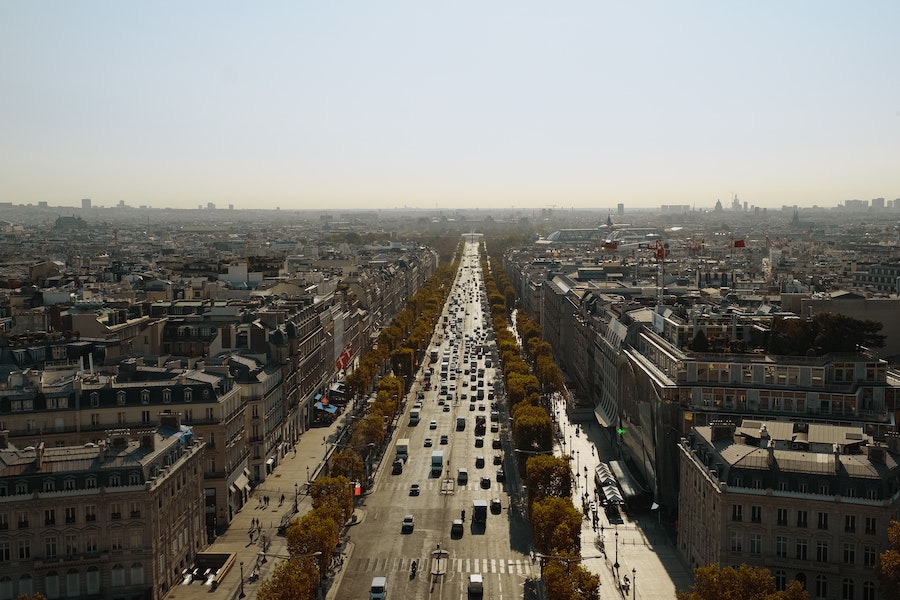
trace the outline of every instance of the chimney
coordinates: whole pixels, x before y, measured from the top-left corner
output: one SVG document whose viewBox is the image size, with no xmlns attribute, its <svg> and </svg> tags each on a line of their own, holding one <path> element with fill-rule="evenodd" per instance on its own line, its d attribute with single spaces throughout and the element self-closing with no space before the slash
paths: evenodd
<svg viewBox="0 0 900 600">
<path fill-rule="evenodd" d="M 841 447 L 839 444 L 835 443 L 832 450 L 834 459 L 834 472 L 837 473 L 840 471 L 841 461 L 840 463 Z"/>
<path fill-rule="evenodd" d="M 0 450 L 9 448 L 9 429 L 0 430 Z"/>
<path fill-rule="evenodd" d="M 900 433 L 894 432 L 886 432 L 885 435 L 885 441 L 887 445 L 888 450 L 892 453 L 896 454 L 900 454 Z"/>
<path fill-rule="evenodd" d="M 37 471 L 42 471 L 45 446 L 43 440 L 37 444 L 35 451 L 35 463 Z"/>
<path fill-rule="evenodd" d="M 761 424 L 759 431 L 759 447 L 767 447 L 769 440 L 771 440 L 766 424 Z"/>
<path fill-rule="evenodd" d="M 774 440 L 770 439 L 769 440 L 766 446 L 767 450 L 767 465 L 770 467 L 774 466 L 775 462 L 775 444 Z"/>
<path fill-rule="evenodd" d="M 873 442 L 871 445 L 866 446 L 868 458 L 871 463 L 885 464 L 885 447 L 877 442 Z"/>
</svg>

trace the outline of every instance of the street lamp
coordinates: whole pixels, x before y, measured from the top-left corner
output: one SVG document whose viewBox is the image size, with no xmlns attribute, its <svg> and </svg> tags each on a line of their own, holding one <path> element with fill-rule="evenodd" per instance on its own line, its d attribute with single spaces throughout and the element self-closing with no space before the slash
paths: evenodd
<svg viewBox="0 0 900 600">
<path fill-rule="evenodd" d="M 297 482 L 295 482 L 294 485 L 295 489 L 294 510 L 295 513 L 298 512 L 298 505 L 299 487 Z"/>
<path fill-rule="evenodd" d="M 244 579 L 243 568 L 244 564 L 242 560 L 240 563 L 240 591 L 239 598 L 245 598 L 244 585 Z"/>
<path fill-rule="evenodd" d="M 306 469 L 306 479 L 307 483 L 310 483 L 310 474 L 309 467 L 307 464 Z"/>
<path fill-rule="evenodd" d="M 632 570 L 632 583 L 631 581 L 632 589 L 632 598 L 636 600 L 636 570 L 634 567 Z"/>
<path fill-rule="evenodd" d="M 618 578 L 618 571 L 620 566 L 618 559 L 618 542 L 619 534 L 617 530 L 615 533 L 615 557 L 614 568 L 616 571 L 616 575 Z"/>
</svg>

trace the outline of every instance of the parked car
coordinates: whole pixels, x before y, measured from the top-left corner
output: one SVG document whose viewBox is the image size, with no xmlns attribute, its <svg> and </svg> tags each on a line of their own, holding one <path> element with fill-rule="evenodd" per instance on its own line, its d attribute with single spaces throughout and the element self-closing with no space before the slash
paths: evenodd
<svg viewBox="0 0 900 600">
<path fill-rule="evenodd" d="M 500 514 L 502 507 L 501 503 L 499 498 L 493 498 L 490 503 L 490 509 L 492 514 Z"/>
</svg>

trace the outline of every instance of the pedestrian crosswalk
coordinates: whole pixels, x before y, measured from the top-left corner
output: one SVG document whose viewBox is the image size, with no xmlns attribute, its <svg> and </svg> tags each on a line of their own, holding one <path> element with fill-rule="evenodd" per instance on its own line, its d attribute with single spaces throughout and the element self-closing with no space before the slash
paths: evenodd
<svg viewBox="0 0 900 600">
<path fill-rule="evenodd" d="M 489 488 L 482 488 L 480 482 L 480 477 L 474 477 L 470 474 L 471 479 L 468 484 L 462 485 L 458 484 L 455 480 L 449 488 L 453 493 L 460 493 L 464 490 L 498 494 L 496 493 L 503 490 L 503 484 L 492 480 Z M 446 491 L 446 487 L 441 479 L 429 479 L 418 482 L 420 494 L 425 494 L 431 492 L 435 494 L 439 494 Z M 400 490 L 408 494 L 410 484 L 406 482 L 395 481 L 391 481 L 386 484 L 380 484 L 391 490 Z"/>
<path fill-rule="evenodd" d="M 530 559 L 450 558 L 444 559 L 447 563 L 445 568 L 446 572 L 457 573 L 506 574 L 533 577 L 535 567 Z M 395 572 L 410 572 L 412 560 L 418 560 L 418 572 L 429 573 L 437 566 L 433 556 L 427 557 L 388 557 L 351 559 L 349 563 L 349 570 L 356 572 L 390 573 Z"/>
</svg>

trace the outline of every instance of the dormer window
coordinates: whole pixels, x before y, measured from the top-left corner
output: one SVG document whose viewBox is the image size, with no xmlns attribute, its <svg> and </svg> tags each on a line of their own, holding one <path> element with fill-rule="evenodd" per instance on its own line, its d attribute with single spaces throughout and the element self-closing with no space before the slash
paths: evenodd
<svg viewBox="0 0 900 600">
<path fill-rule="evenodd" d="M 145 389 L 141 391 L 141 400 L 142 404 L 146 404 L 145 405 L 150 403 L 150 391 L 146 389 Z"/>
<path fill-rule="evenodd" d="M 92 392 L 90 395 L 90 403 L 91 407 L 98 407 L 99 405 L 99 394 L 96 392 Z"/>
<path fill-rule="evenodd" d="M 170 403 L 171 401 L 171 390 L 167 388 L 163 390 L 163 402 L 166 403 Z"/>
<path fill-rule="evenodd" d="M 117 404 L 121 406 L 126 404 L 126 392 L 123 390 L 121 390 L 117 392 Z"/>
<path fill-rule="evenodd" d="M 203 398 L 205 401 L 210 399 L 210 390 L 207 388 L 203 390 Z"/>
<path fill-rule="evenodd" d="M 131 473 L 129 476 L 129 485 L 139 485 L 140 483 L 140 475 L 137 473 Z"/>
<path fill-rule="evenodd" d="M 108 483 L 109 487 L 118 487 L 120 484 L 120 478 L 118 474 L 111 474 L 109 477 Z"/>
<path fill-rule="evenodd" d="M 191 402 L 192 400 L 192 388 L 187 387 L 189 388 L 184 388 L 184 401 L 187 402 Z"/>
<path fill-rule="evenodd" d="M 43 483 L 43 491 L 46 492 L 51 492 L 55 491 L 55 482 L 52 480 L 45 480 Z"/>
</svg>

